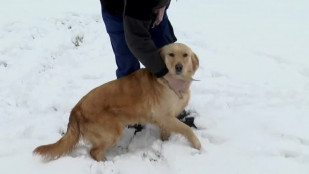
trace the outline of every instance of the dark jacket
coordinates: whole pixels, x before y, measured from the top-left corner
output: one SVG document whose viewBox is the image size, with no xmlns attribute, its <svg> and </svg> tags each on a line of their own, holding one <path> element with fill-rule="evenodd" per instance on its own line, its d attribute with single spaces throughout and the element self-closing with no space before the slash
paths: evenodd
<svg viewBox="0 0 309 174">
<path fill-rule="evenodd" d="M 150 35 L 149 30 L 156 16 L 153 11 L 164 6 L 168 6 L 171 0 L 101 0 L 102 10 L 108 11 L 108 12 L 117 16 L 123 16 L 124 28 L 125 35 L 127 44 L 129 48 L 133 54 L 150 72 L 154 73 L 157 77 L 161 77 L 165 75 L 168 71 L 163 61 L 160 57 L 157 48 L 152 40 Z"/>
</svg>

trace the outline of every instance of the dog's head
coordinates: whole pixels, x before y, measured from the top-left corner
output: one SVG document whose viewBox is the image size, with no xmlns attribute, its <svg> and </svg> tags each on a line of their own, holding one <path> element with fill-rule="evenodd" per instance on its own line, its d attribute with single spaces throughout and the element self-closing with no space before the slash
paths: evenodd
<svg viewBox="0 0 309 174">
<path fill-rule="evenodd" d="M 169 71 L 172 75 L 176 75 L 179 79 L 182 79 L 191 80 L 199 65 L 199 61 L 197 56 L 189 47 L 184 44 L 180 43 L 173 43 L 168 45 L 167 45 L 160 49 L 160 54 L 164 61 Z"/>
</svg>

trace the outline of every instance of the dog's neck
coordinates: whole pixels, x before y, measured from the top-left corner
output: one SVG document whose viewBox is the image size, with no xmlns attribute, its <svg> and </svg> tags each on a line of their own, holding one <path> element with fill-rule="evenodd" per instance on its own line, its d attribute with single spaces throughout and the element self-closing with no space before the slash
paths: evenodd
<svg viewBox="0 0 309 174">
<path fill-rule="evenodd" d="M 182 99 L 184 94 L 190 93 L 190 87 L 193 80 L 194 79 L 187 80 L 181 79 L 185 81 L 184 83 L 188 83 L 187 86 L 188 87 L 184 90 L 180 91 L 177 92 L 172 89 L 169 84 L 167 80 L 161 77 L 162 78 L 157 78 L 157 81 L 164 86 L 166 87 L 164 88 L 167 88 L 172 91 L 175 92 L 176 95 L 181 99 Z"/>
</svg>

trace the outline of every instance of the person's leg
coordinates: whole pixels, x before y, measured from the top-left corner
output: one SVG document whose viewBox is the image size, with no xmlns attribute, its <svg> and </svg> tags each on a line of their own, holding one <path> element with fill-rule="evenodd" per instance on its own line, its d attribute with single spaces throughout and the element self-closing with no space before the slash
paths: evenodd
<svg viewBox="0 0 309 174">
<path fill-rule="evenodd" d="M 114 52 L 117 66 L 116 74 L 118 79 L 119 78 L 125 76 L 139 69 L 140 69 L 140 64 L 139 62 L 131 52 L 128 47 L 125 38 L 123 24 L 123 20 L 121 17 L 115 16 L 109 13 L 104 11 L 102 14 L 103 20 L 105 24 L 106 28 L 107 31 L 110 37 L 111 44 Z"/>
<path fill-rule="evenodd" d="M 162 22 L 157 26 L 154 26 L 156 27 L 150 29 L 150 31 L 151 37 L 158 49 L 159 48 L 160 48 L 171 43 L 173 43 L 177 41 L 177 38 L 175 37 L 172 25 L 171 25 L 166 13 L 165 11 Z"/>
</svg>

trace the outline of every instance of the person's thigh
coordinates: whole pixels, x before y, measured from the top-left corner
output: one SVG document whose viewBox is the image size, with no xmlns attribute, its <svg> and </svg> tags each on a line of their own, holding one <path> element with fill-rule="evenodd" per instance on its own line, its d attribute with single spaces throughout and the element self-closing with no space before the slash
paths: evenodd
<svg viewBox="0 0 309 174">
<path fill-rule="evenodd" d="M 125 76 L 139 69 L 140 68 L 140 64 L 139 62 L 131 52 L 128 47 L 125 38 L 123 26 L 123 19 L 117 16 L 115 16 L 107 12 L 102 12 L 102 16 L 104 21 L 107 32 L 109 35 L 111 43 L 115 56 L 117 67 L 116 74 L 118 79 L 119 78 Z"/>
</svg>

